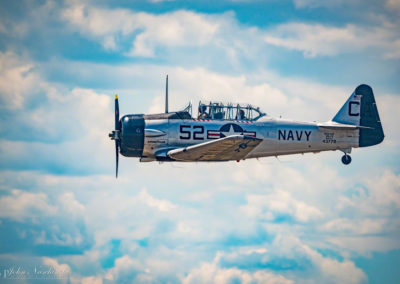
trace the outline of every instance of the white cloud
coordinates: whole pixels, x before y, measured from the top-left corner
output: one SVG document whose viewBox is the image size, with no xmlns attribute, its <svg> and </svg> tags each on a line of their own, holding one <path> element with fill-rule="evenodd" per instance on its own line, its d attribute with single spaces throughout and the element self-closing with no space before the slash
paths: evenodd
<svg viewBox="0 0 400 284">
<path fill-rule="evenodd" d="M 79 171 L 84 172 L 97 159 L 104 159 L 100 156 L 95 154 L 101 152 L 109 153 L 110 161 L 112 153 L 108 151 L 110 144 L 105 133 L 112 128 L 112 119 L 111 100 L 109 96 L 87 89 L 76 88 L 71 91 L 67 91 L 62 87 L 51 84 L 42 78 L 34 68 L 38 67 L 33 63 L 25 61 L 13 53 L 0 53 L 0 58 L 6 59 L 1 66 L 0 79 L 0 87 L 1 99 L 5 102 L 3 106 L 8 113 L 0 122 L 3 138 L 0 142 L 0 150 L 3 156 L 2 162 L 7 164 L 13 168 L 49 169 L 57 167 L 66 171 L 74 169 L 77 165 L 87 162 L 87 166 Z M 97 166 L 104 166 L 105 162 L 97 162 Z M 35 101 L 41 100 L 40 105 Z M 15 101 L 9 98 L 17 98 Z"/>
<path fill-rule="evenodd" d="M 304 8 L 309 8 L 328 7 L 335 7 L 346 4 L 349 4 L 349 1 L 341 0 L 322 1 L 314 0 L 294 0 L 295 7 L 299 9 Z M 352 0 L 350 4 L 358 3 L 361 1 L 357 0 Z"/>
<path fill-rule="evenodd" d="M 243 26 L 238 23 L 233 13 L 227 13 L 214 16 L 182 10 L 161 14 L 154 14 L 142 12 L 135 12 L 125 9 L 105 9 L 94 6 L 81 4 L 68 5 L 62 13 L 63 17 L 74 29 L 78 29 L 81 33 L 101 42 L 104 48 L 121 52 L 128 56 L 155 57 L 157 49 L 173 47 L 182 57 L 182 52 L 176 47 L 187 47 L 191 53 L 195 49 L 199 56 L 207 55 L 209 61 L 211 46 L 213 54 L 222 56 L 233 66 L 240 64 L 241 59 L 251 58 L 255 61 L 264 62 L 266 44 L 282 47 L 303 52 L 305 57 L 328 56 L 333 56 L 344 53 L 354 53 L 372 48 L 382 53 L 384 58 L 399 58 L 398 49 L 398 43 L 400 36 L 396 23 L 391 23 L 386 20 L 381 20 L 373 26 L 362 26 L 354 24 L 348 24 L 342 27 L 296 22 L 283 23 L 264 29 Z M 315 6 L 316 1 L 309 1 L 299 0 L 295 2 L 298 7 Z M 121 44 L 127 40 L 131 43 L 128 50 Z M 335 5 L 339 5 L 341 1 L 335 1 Z M 110 23 L 109 18 L 115 19 Z M 250 47 L 247 42 L 252 42 Z"/>
<path fill-rule="evenodd" d="M 333 234 L 348 233 L 356 235 L 371 234 L 378 234 L 382 232 L 387 222 L 383 219 L 375 219 L 353 220 L 345 218 L 340 218 L 328 222 L 321 227 L 322 230 L 331 232 Z"/>
<path fill-rule="evenodd" d="M 102 278 L 98 277 L 91 276 L 87 277 L 83 277 L 82 279 L 80 279 L 79 283 L 84 284 L 102 284 L 103 282 Z"/>
<path fill-rule="evenodd" d="M 319 24 L 293 23 L 285 23 L 270 29 L 270 30 L 264 38 L 265 42 L 269 44 L 293 50 L 302 51 L 305 57 L 328 56 L 332 56 L 344 53 L 351 53 L 361 51 L 371 47 L 383 50 L 383 56 L 389 58 L 396 58 L 397 54 L 397 49 L 393 42 L 398 40 L 400 36 L 399 31 L 393 26 L 387 26 L 362 27 L 351 24 L 341 27 L 328 26 Z"/>
<path fill-rule="evenodd" d="M 358 283 L 365 280 L 365 275 L 351 260 L 352 253 L 396 248 L 396 241 L 389 238 L 395 233 L 384 233 L 387 237 L 377 237 L 373 240 L 369 235 L 361 236 L 345 227 L 340 231 L 346 235 L 336 235 L 338 223 L 327 231 L 317 231 L 320 226 L 336 219 L 338 215 L 347 213 L 335 208 L 338 196 L 348 188 L 341 186 L 338 190 L 331 182 L 337 178 L 334 174 L 325 181 L 325 168 L 315 165 L 320 175 L 312 171 L 300 171 L 292 164 L 280 164 L 278 172 L 294 178 L 285 183 L 273 170 L 270 185 L 266 180 L 245 189 L 248 195 L 253 195 L 258 203 L 249 204 L 249 208 L 261 208 L 266 211 L 271 210 L 275 214 L 290 214 L 308 224 L 294 224 L 290 222 L 276 223 L 265 220 L 261 214 L 245 215 L 239 206 L 245 200 L 241 183 L 227 182 L 226 178 L 218 179 L 222 165 L 183 165 L 181 169 L 166 165 L 128 165 L 129 176 L 115 181 L 113 177 L 99 176 L 95 178 L 34 175 L 34 179 L 27 179 L 26 172 L 19 175 L 20 180 L 29 180 L 45 192 L 50 192 L 57 187 L 60 197 L 69 192 L 79 193 L 80 202 L 85 208 L 85 222 L 88 231 L 95 232 L 95 243 L 84 255 L 63 257 L 63 263 L 68 263 L 77 274 L 88 269 L 87 264 L 107 259 L 108 251 L 105 247 L 112 240 L 121 240 L 120 251 L 124 252 L 113 268 L 103 272 L 97 268 L 97 275 L 84 275 L 85 280 L 111 279 L 118 281 L 153 282 L 164 277 L 181 277 L 182 281 L 206 282 L 210 279 L 223 283 L 236 279 L 258 283 L 286 283 L 308 281 L 314 277 L 321 283 Z M 305 269 L 305 274 L 298 274 L 295 268 L 287 268 L 287 274 L 279 275 L 273 271 L 249 270 L 239 265 L 245 263 L 267 263 L 287 259 L 282 265 L 294 263 L 293 259 Z M 197 192 L 198 188 L 205 188 L 213 183 L 213 195 L 203 206 L 201 202 L 181 204 L 185 196 Z M 228 163 L 223 166 L 225 176 L 232 176 L 237 169 L 248 174 L 254 170 L 253 163 Z M 204 265 L 197 262 L 205 261 L 214 250 L 208 245 L 218 242 L 218 249 L 228 249 L 232 255 L 224 253 L 216 258 L 217 262 Z M 161 186 L 153 182 L 150 190 L 141 190 L 130 181 L 138 183 L 154 176 L 154 166 L 158 169 L 157 177 Z M 336 260 L 316 252 L 315 247 L 327 248 L 348 255 L 344 260 Z M 173 181 L 178 179 L 184 173 L 192 185 L 184 188 L 175 187 Z M 261 225 L 275 241 L 271 241 L 266 237 L 254 237 Z M 365 234 L 376 233 L 379 228 L 372 230 L 368 223 L 364 221 Z M 388 175 L 381 178 L 396 187 L 395 179 Z M 315 203 L 324 208 L 322 216 L 313 210 Z M 141 247 L 136 240 L 148 239 L 148 246 Z M 238 243 L 226 241 L 227 235 L 239 239 Z M 268 172 L 275 167 L 264 164 L 264 170 Z M 388 187 L 378 181 L 376 187 Z M 345 179 L 344 184 L 349 184 L 350 177 Z M 228 185 L 229 191 L 221 191 Z M 241 200 L 238 205 L 234 199 Z M 247 248 L 248 242 L 254 244 Z M 207 175 L 207 181 L 201 179 Z M 312 234 L 313 240 L 307 239 Z M 359 220 L 362 216 L 354 216 Z"/>
<path fill-rule="evenodd" d="M 60 278 L 60 282 L 65 283 L 67 283 L 68 277 L 69 277 L 71 273 L 71 269 L 69 265 L 67 264 L 59 263 L 56 259 L 47 257 L 42 257 L 42 261 L 45 266 L 49 266 L 53 268 L 54 269 L 54 273 L 53 276 L 58 277 Z M 49 270 L 45 268 L 45 272 Z"/>
<path fill-rule="evenodd" d="M 367 216 L 372 216 L 376 217 L 379 216 L 386 217 L 395 214 L 400 214 L 400 175 L 394 174 L 391 170 L 386 170 L 382 173 L 366 177 L 364 182 L 366 189 L 362 189 L 359 193 L 348 197 L 342 197 L 341 201 L 337 206 L 339 209 L 344 210 L 351 208 L 356 209 L 362 212 Z"/>
<path fill-rule="evenodd" d="M 398 0 L 388 0 L 386 1 L 386 5 L 389 9 L 393 9 L 397 11 L 398 12 L 400 12 L 400 1 Z"/>
<path fill-rule="evenodd" d="M 241 208 L 243 211 L 251 217 L 255 217 L 272 221 L 280 217 L 292 216 L 296 220 L 302 222 L 306 222 L 323 217 L 322 212 L 317 208 L 295 199 L 287 192 L 280 190 L 278 190 L 272 194 L 266 195 L 247 195 L 246 197 L 248 204 Z"/>
<path fill-rule="evenodd" d="M 4 53 L 0 51 L 0 98 L 2 107 L 13 109 L 21 109 L 23 106 L 27 98 L 31 96 L 32 91 L 38 88 L 41 88 L 40 83 L 37 82 L 39 78 L 36 73 L 33 72 L 33 65 L 30 63 L 22 60 L 13 53 L 9 51 Z"/>
<path fill-rule="evenodd" d="M 147 193 L 147 192 L 145 189 L 141 191 L 138 196 L 138 200 L 148 205 L 148 206 L 156 208 L 161 211 L 167 212 L 177 207 L 171 203 L 165 200 L 158 200 L 153 197 Z"/>
<path fill-rule="evenodd" d="M 340 196 L 337 200 L 336 211 L 347 218 L 335 218 L 331 219 L 321 226 L 320 229 L 327 232 L 330 236 L 328 241 L 341 249 L 352 251 L 365 255 L 371 252 L 376 251 L 386 252 L 386 251 L 400 248 L 400 242 L 397 237 L 400 231 L 400 223 L 398 217 L 400 214 L 400 177 L 389 170 L 385 170 L 380 174 L 372 174 L 368 177 L 364 177 L 361 185 L 349 196 Z"/>
<path fill-rule="evenodd" d="M 319 253 L 301 242 L 298 238 L 288 235 L 281 234 L 270 244 L 264 244 L 269 249 L 260 249 L 256 250 L 252 248 L 237 250 L 230 252 L 218 252 L 212 262 L 208 263 L 201 263 L 198 268 L 193 268 L 183 281 L 185 283 L 230 283 L 233 279 L 242 283 L 350 283 L 363 283 L 367 279 L 366 275 L 349 260 L 339 261 L 335 259 L 323 256 Z M 246 267 L 247 264 L 253 267 L 261 266 L 266 268 L 262 270 L 254 270 L 250 272 L 240 267 Z M 292 269 L 301 269 L 303 273 L 295 274 L 289 272 L 290 265 L 301 266 Z M 280 275 L 276 273 L 272 273 L 269 267 L 273 267 L 280 272 Z M 300 259 L 304 260 L 304 262 L 294 261 Z"/>
<path fill-rule="evenodd" d="M 219 28 L 218 23 L 211 23 L 208 16 L 186 11 L 177 11 L 159 15 L 155 15 L 143 12 L 134 12 L 123 9 L 108 10 L 82 4 L 69 6 L 63 13 L 63 17 L 74 26 L 80 29 L 82 33 L 87 33 L 101 40 L 103 45 L 107 49 L 116 50 L 120 50 L 118 43 L 120 37 L 126 37 L 131 35 L 137 33 L 136 39 L 132 42 L 132 48 L 126 54 L 130 56 L 134 56 L 153 57 L 156 46 L 201 46 L 210 42 Z M 105 21 L 105 19 L 113 19 L 113 21 Z"/>
<path fill-rule="evenodd" d="M 188 275 L 181 281 L 185 284 L 196 283 L 211 283 L 222 284 L 235 282 L 246 283 L 281 284 L 291 284 L 295 282 L 286 278 L 281 275 L 279 275 L 260 270 L 256 270 L 255 272 L 249 272 L 245 271 L 235 268 L 221 268 L 215 263 L 202 263 L 200 267 L 192 269 Z"/>
<path fill-rule="evenodd" d="M 322 257 L 320 254 L 314 252 L 312 258 L 315 263 L 318 264 L 323 273 L 325 277 L 326 281 L 333 283 L 361 283 L 365 282 L 367 278 L 364 272 L 360 269 L 356 267 L 354 263 L 350 261 L 346 261 L 340 262 L 336 260 Z"/>
<path fill-rule="evenodd" d="M 36 218 L 40 212 L 40 214 L 53 214 L 57 212 L 57 208 L 54 206 L 49 204 L 49 201 L 46 194 L 42 193 L 36 193 L 24 192 L 20 190 L 15 189 L 12 190 L 10 195 L 5 195 L 0 198 L 0 217 L 5 218 L 9 218 L 21 221 L 25 219 L 29 219 Z"/>
<path fill-rule="evenodd" d="M 395 175 L 391 170 L 386 170 L 378 179 L 374 178 L 369 178 L 367 184 L 368 189 L 369 187 L 369 195 L 368 200 L 370 201 L 374 200 L 378 206 L 382 208 L 390 206 L 396 207 L 395 208 L 400 211 L 400 175 Z"/>
<path fill-rule="evenodd" d="M 107 180 L 105 188 L 89 200 L 86 206 L 86 212 L 105 212 L 101 215 L 95 214 L 87 214 L 85 218 L 90 230 L 95 233 L 96 244 L 100 246 L 105 244 L 111 239 L 129 239 L 137 240 L 150 237 L 156 229 L 158 222 L 163 222 L 163 217 L 167 220 L 173 216 L 177 215 L 176 211 L 178 207 L 170 201 L 156 198 L 150 194 L 144 189 L 134 195 L 132 194 L 139 188 L 128 186 L 129 180 L 122 177 L 119 182 L 124 191 L 119 190 L 117 185 L 113 179 Z M 112 225 L 112 229 L 104 229 L 105 227 L 110 228 Z M 107 189 L 114 188 L 111 192 Z M 117 189 L 117 193 L 113 192 Z"/>
<path fill-rule="evenodd" d="M 291 253 L 288 255 L 296 255 L 293 257 L 305 257 L 311 261 L 313 267 L 310 269 L 317 270 L 312 275 L 313 281 L 320 279 L 319 282 L 330 283 L 363 283 L 367 278 L 363 271 L 355 266 L 354 263 L 348 260 L 338 261 L 338 260 L 323 256 L 319 253 L 308 246 L 303 244 L 299 239 L 291 236 L 279 235 L 274 242 L 275 248 L 282 248 L 283 255 L 293 250 L 293 254 Z"/>
<path fill-rule="evenodd" d="M 393 235 L 389 235 L 385 234 L 383 237 L 377 236 L 343 236 L 327 237 L 326 241 L 332 245 L 329 247 L 332 247 L 344 254 L 354 255 L 358 255 L 364 257 L 371 257 L 371 253 L 376 252 L 386 253 L 390 251 L 397 250 L 400 248 L 400 242 L 398 238 L 398 233 L 397 233 Z"/>
<path fill-rule="evenodd" d="M 154 56 L 154 47 L 163 45 L 168 46 L 201 46 L 210 42 L 219 28 L 218 24 L 207 20 L 205 16 L 190 12 L 184 11 L 178 11 L 168 15 L 157 16 L 142 14 L 138 20 L 142 23 L 144 31 L 138 35 L 129 54 L 135 56 Z"/>
<path fill-rule="evenodd" d="M 12 140 L 54 142 L 65 142 L 75 138 L 82 137 L 82 133 L 93 135 L 104 125 L 113 125 L 109 119 L 111 111 L 110 107 L 111 101 L 108 96 L 97 94 L 92 90 L 76 88 L 69 92 L 63 88 L 49 83 L 40 76 L 37 71 L 38 64 L 28 61 L 10 52 L 0 53 L 0 98 L 3 102 L 3 108 L 10 113 L 2 119 L 0 123 L 5 138 L 12 137 Z M 41 103 L 37 104 L 38 99 Z"/>
<path fill-rule="evenodd" d="M 67 192 L 59 196 L 59 202 L 63 207 L 65 211 L 74 216 L 82 216 L 85 210 L 85 206 L 83 205 L 75 199 L 74 193 L 70 192 Z"/>
<path fill-rule="evenodd" d="M 400 114 L 397 110 L 400 106 L 400 96 L 395 94 L 382 94 L 376 93 L 375 96 L 376 102 L 384 131 L 385 137 L 384 143 L 390 146 L 396 147 L 400 141 L 400 129 L 397 123 L 400 119 Z"/>
<path fill-rule="evenodd" d="M 125 255 L 121 257 L 116 259 L 114 267 L 108 270 L 104 278 L 108 280 L 111 280 L 117 282 L 124 282 L 128 279 L 132 279 L 131 277 L 136 275 L 138 271 L 143 270 L 143 264 L 139 261 L 136 259 L 134 259 L 127 255 Z"/>
</svg>

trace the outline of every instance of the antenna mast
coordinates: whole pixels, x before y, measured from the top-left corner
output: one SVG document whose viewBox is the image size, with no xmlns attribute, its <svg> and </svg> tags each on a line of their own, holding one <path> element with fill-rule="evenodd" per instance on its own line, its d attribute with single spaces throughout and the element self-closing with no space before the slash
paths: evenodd
<svg viewBox="0 0 400 284">
<path fill-rule="evenodd" d="M 168 113 L 168 74 L 166 77 L 166 91 L 165 106 L 165 113 Z"/>
</svg>

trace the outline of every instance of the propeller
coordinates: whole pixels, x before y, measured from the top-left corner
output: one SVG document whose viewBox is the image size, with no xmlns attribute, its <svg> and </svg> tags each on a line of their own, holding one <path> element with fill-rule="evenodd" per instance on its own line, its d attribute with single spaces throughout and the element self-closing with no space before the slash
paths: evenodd
<svg viewBox="0 0 400 284">
<path fill-rule="evenodd" d="M 120 133 L 121 129 L 119 119 L 119 108 L 118 97 L 119 96 L 115 95 L 115 130 L 110 133 L 109 136 L 112 139 L 110 140 L 115 140 L 116 160 L 116 179 L 118 176 L 118 171 L 119 153 Z"/>
<path fill-rule="evenodd" d="M 116 158 L 116 179 L 118 176 L 118 171 L 119 153 L 119 142 L 120 137 L 119 136 L 120 132 L 119 113 L 119 106 L 118 97 L 119 96 L 115 95 L 115 130 L 118 131 L 118 134 L 115 140 Z"/>
</svg>

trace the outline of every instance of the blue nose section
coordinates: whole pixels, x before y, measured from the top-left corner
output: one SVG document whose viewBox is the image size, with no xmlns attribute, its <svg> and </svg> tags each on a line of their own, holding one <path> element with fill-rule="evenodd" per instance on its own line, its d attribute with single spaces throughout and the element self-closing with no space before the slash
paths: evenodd
<svg viewBox="0 0 400 284">
<path fill-rule="evenodd" d="M 120 148 L 121 147 L 120 153 L 125 156 L 130 157 L 141 157 L 143 153 L 144 141 L 145 132 L 144 134 L 145 125 L 145 121 L 142 115 L 127 115 L 121 118 L 121 124 L 122 127 L 121 132 Z"/>
</svg>

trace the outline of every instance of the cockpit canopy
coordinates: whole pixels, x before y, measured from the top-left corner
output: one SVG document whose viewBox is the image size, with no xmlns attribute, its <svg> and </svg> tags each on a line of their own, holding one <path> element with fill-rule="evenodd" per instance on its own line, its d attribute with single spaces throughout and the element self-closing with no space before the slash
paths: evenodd
<svg viewBox="0 0 400 284">
<path fill-rule="evenodd" d="M 260 111 L 259 107 L 256 108 L 250 105 L 243 105 L 238 104 L 234 105 L 232 103 L 224 104 L 220 102 L 212 102 L 204 103 L 200 101 L 198 109 L 198 118 L 201 119 L 224 120 L 238 120 L 255 121 L 262 117 L 266 115 L 266 114 Z"/>
<path fill-rule="evenodd" d="M 199 103 L 197 119 L 222 120 L 228 120 L 255 121 L 262 117 L 266 115 L 266 114 L 260 111 L 259 107 L 256 108 L 250 105 L 238 104 L 234 105 L 230 103 L 226 104 L 219 102 L 211 102 L 205 103 L 200 101 Z M 143 115 L 144 119 L 148 120 L 157 119 L 190 119 L 194 118 L 192 115 L 192 105 L 190 102 L 187 107 L 180 111 L 165 113 Z"/>
</svg>

